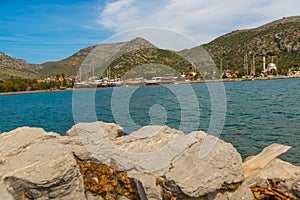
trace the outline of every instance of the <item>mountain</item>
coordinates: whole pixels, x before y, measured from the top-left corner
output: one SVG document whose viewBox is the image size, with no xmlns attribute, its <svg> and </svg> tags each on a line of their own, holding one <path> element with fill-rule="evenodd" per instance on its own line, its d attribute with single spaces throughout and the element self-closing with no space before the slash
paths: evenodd
<svg viewBox="0 0 300 200">
<path fill-rule="evenodd" d="M 79 67 L 83 61 L 87 56 L 95 47 L 96 46 L 90 46 L 88 47 L 80 50 L 71 56 L 65 59 L 58 61 L 51 62 L 47 62 L 42 64 L 36 69 L 38 72 L 47 76 L 56 76 L 57 74 L 62 75 L 60 74 L 64 73 L 69 76 L 71 75 L 75 75 L 78 71 Z"/>
<path fill-rule="evenodd" d="M 95 46 L 91 46 L 80 50 L 68 58 L 54 62 L 47 62 L 40 65 L 32 65 L 25 62 L 27 61 L 11 58 L 2 53 L 0 55 L 0 79 L 7 79 L 13 76 L 17 76 L 26 78 L 37 78 L 42 76 L 53 76 L 64 73 L 68 76 L 77 75 L 79 71 L 83 74 L 90 75 L 92 70 L 96 75 L 105 73 L 108 67 L 111 75 L 123 75 L 126 71 L 130 70 L 135 66 L 153 63 L 152 65 L 142 68 L 148 73 L 153 72 L 153 67 L 160 65 L 160 66 L 167 65 L 175 70 L 180 72 L 186 68 L 191 68 L 191 64 L 201 66 L 203 71 L 210 73 L 211 66 L 214 61 L 219 69 L 221 61 L 224 69 L 238 70 L 244 74 L 244 58 L 247 53 L 249 67 L 255 60 L 256 73 L 262 72 L 262 54 L 266 55 L 266 64 L 273 62 L 278 66 L 280 70 L 287 70 L 288 67 L 300 66 L 300 16 L 294 17 L 287 17 L 264 25 L 257 28 L 242 30 L 237 30 L 217 38 L 209 43 L 192 48 L 176 52 L 159 49 L 148 41 L 142 38 L 136 38 L 130 41 L 111 44 L 102 44 Z"/>
<path fill-rule="evenodd" d="M 43 77 L 43 75 L 33 70 L 36 66 L 37 65 L 30 64 L 25 61 L 26 60 L 16 59 L 11 57 L 1 52 L 0 53 L 0 80 L 4 80 L 9 79 L 12 77 L 18 77 L 28 79 L 35 79 Z"/>
<path fill-rule="evenodd" d="M 191 63 L 199 69 L 203 76 L 203 72 L 204 72 L 208 74 L 212 74 L 215 69 L 214 66 L 214 61 L 208 52 L 200 45 L 190 49 L 187 49 L 177 52 L 177 54 L 188 60 Z M 209 78 L 210 77 L 204 76 L 207 78 Z"/>
<path fill-rule="evenodd" d="M 112 72 L 112 76 L 116 75 L 120 75 L 122 76 L 127 73 L 127 77 L 135 77 L 142 76 L 146 77 L 161 76 L 169 75 L 176 76 L 180 75 L 183 71 L 192 67 L 191 63 L 173 51 L 160 49 L 151 47 L 153 48 L 141 48 L 130 51 L 115 59 L 109 66 Z"/>
<path fill-rule="evenodd" d="M 254 58 L 257 71 L 262 71 L 262 55 L 265 54 L 267 64 L 273 61 L 275 64 L 281 68 L 286 67 L 300 66 L 300 16 L 293 17 L 286 17 L 253 29 L 241 30 L 234 31 L 230 33 L 217 38 L 207 44 L 202 45 L 210 54 L 219 67 L 222 58 L 223 68 L 227 67 L 233 70 L 242 70 L 243 68 L 245 54 L 248 54 L 248 63 L 251 63 L 254 56 Z"/>
<path fill-rule="evenodd" d="M 115 75 L 118 73 L 117 67 L 119 70 L 122 68 L 121 66 L 112 68 L 112 63 L 116 64 L 114 65 L 119 65 L 115 61 L 128 54 L 128 53 L 147 48 L 156 48 L 155 46 L 148 41 L 142 38 L 136 38 L 132 40 L 127 42 L 123 42 L 111 44 L 105 44 L 97 45 L 93 51 L 89 54 L 81 65 L 82 69 L 81 72 L 84 73 L 90 73 L 91 76 L 91 68 L 92 66 L 96 74 L 101 74 L 105 73 L 108 68 L 110 68 L 112 73 L 111 75 Z M 134 59 L 133 57 L 130 59 Z"/>
<path fill-rule="evenodd" d="M 55 76 L 56 74 L 60 74 L 64 73 L 69 76 L 72 75 L 77 75 L 80 66 L 85 63 L 90 62 L 94 62 L 95 69 L 100 63 L 101 67 L 102 67 L 123 53 L 135 49 L 149 47 L 156 47 L 146 40 L 141 38 L 136 38 L 127 42 L 123 42 L 111 44 L 101 44 L 96 46 L 92 46 L 82 49 L 73 55 L 63 60 L 55 62 L 47 62 L 42 64 L 38 71 L 40 73 L 50 76 Z"/>
<path fill-rule="evenodd" d="M 201 66 L 203 71 L 211 73 L 211 66 L 214 61 L 219 68 L 222 59 L 223 69 L 227 68 L 233 70 L 238 70 L 244 74 L 244 57 L 247 53 L 249 68 L 254 58 L 257 74 L 262 70 L 262 54 L 266 55 L 266 64 L 273 62 L 281 69 L 285 67 L 289 67 L 300 66 L 300 15 L 293 17 L 287 17 L 264 25 L 257 28 L 235 31 L 217 38 L 209 43 L 192 48 L 176 52 L 158 49 L 146 40 L 139 38 L 126 42 L 111 44 L 102 44 L 95 47 L 89 47 L 80 51 L 72 56 L 62 61 L 42 64 L 43 70 L 38 71 L 44 74 L 51 75 L 59 74 L 63 72 L 71 75 L 75 75 L 79 69 L 80 63 L 84 60 L 86 55 L 89 55 L 89 62 L 95 62 L 95 69 L 99 67 L 102 74 L 109 65 L 111 71 L 111 75 L 119 74 L 123 74 L 134 66 L 141 65 L 147 63 L 159 63 L 163 65 L 168 64 L 176 70 L 182 67 L 189 67 L 191 63 Z M 171 57 L 167 63 L 167 58 L 162 60 L 162 56 Z M 70 62 L 74 59 L 79 62 Z M 143 69 L 148 71 L 149 67 Z M 181 56 L 175 56 L 174 53 Z M 186 57 L 189 62 L 185 61 Z"/>
</svg>

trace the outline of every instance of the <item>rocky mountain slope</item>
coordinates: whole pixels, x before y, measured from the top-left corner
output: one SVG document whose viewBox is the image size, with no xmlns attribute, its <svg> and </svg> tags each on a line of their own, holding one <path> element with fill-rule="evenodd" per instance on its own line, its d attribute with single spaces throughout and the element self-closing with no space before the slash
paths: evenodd
<svg viewBox="0 0 300 200">
<path fill-rule="evenodd" d="M 36 70 L 40 73 L 49 76 L 55 76 L 55 75 L 64 73 L 68 75 L 75 75 L 78 71 L 80 65 L 86 57 L 95 47 L 96 46 L 91 46 L 80 50 L 71 56 L 65 59 L 59 61 L 47 62 L 40 65 Z"/>
<path fill-rule="evenodd" d="M 238 30 L 222 36 L 203 46 L 211 55 L 218 66 L 219 66 L 222 58 L 223 65 L 223 69 L 228 67 L 229 69 L 236 70 L 242 70 L 243 68 L 245 54 L 248 54 L 248 60 L 249 66 L 252 61 L 254 56 L 256 67 L 260 71 L 262 68 L 262 55 L 265 54 L 267 64 L 273 61 L 279 67 L 286 67 L 300 66 L 300 16 L 296 16 L 294 17 L 287 17 L 253 29 L 242 30 Z"/>
<path fill-rule="evenodd" d="M 89 50 L 94 50 L 99 58 L 107 63 L 101 63 L 107 68 L 110 64 L 111 74 L 124 74 L 126 70 L 130 70 L 134 66 L 141 65 L 147 63 L 155 63 L 166 64 L 180 72 L 184 70 L 183 67 L 189 67 L 192 63 L 202 67 L 201 71 L 206 71 L 210 73 L 209 68 L 213 61 L 214 61 L 219 69 L 222 58 L 223 69 L 239 70 L 242 74 L 244 71 L 244 57 L 247 53 L 249 69 L 254 57 L 257 74 L 262 70 L 262 55 L 265 54 L 266 58 L 266 64 L 273 62 L 280 68 L 289 67 L 300 66 L 300 16 L 294 17 L 287 17 L 253 29 L 242 30 L 238 30 L 220 37 L 207 44 L 195 47 L 191 49 L 175 52 L 157 49 L 154 45 L 141 38 L 137 38 L 131 41 L 127 42 L 112 44 L 102 44 L 97 46 L 96 50 L 93 48 L 84 49 L 86 54 L 92 52 Z M 71 74 L 78 70 L 78 63 L 72 65 L 69 61 L 72 59 L 84 60 L 78 59 L 79 55 L 75 54 L 64 60 L 65 67 L 73 70 L 67 71 Z M 49 65 L 45 63 L 43 69 L 39 72 L 47 74 L 53 70 L 59 68 L 53 66 L 61 66 L 62 61 L 54 62 Z M 63 71 L 58 70 L 56 74 Z M 83 59 L 85 54 L 81 54 Z M 162 59 L 163 56 L 168 57 Z M 129 47 L 132 45 L 136 47 Z M 128 49 L 132 50 L 131 53 Z M 135 48 L 139 47 L 143 49 Z M 189 62 L 183 61 L 188 60 Z M 184 58 L 179 58 L 181 56 Z"/>
<path fill-rule="evenodd" d="M 11 57 L 1 52 L 0 53 L 0 80 L 5 80 L 11 78 L 13 75 L 13 77 L 30 78 L 39 78 L 43 76 L 39 73 L 33 70 L 33 68 L 36 66 L 26 62 L 25 60 L 17 59 Z"/>
<path fill-rule="evenodd" d="M 192 64 L 185 59 L 174 52 L 168 50 L 164 50 L 156 48 L 145 48 L 141 49 L 137 49 L 133 51 L 129 52 L 125 54 L 113 61 L 110 65 L 110 70 L 111 68 L 114 76 L 118 74 L 122 76 L 126 73 L 128 73 L 134 77 L 142 76 L 146 77 L 171 75 L 175 76 L 187 69 L 192 68 Z"/>
<path fill-rule="evenodd" d="M 156 47 L 149 42 L 141 38 L 137 38 L 130 41 L 111 44 L 102 44 L 95 46 L 91 46 L 81 50 L 73 55 L 63 60 L 56 62 L 51 62 L 43 63 L 38 71 L 43 74 L 50 75 L 55 76 L 53 75 L 60 74 L 63 72 L 68 75 L 77 75 L 80 66 L 82 65 L 82 71 L 86 72 L 91 69 L 86 68 L 87 62 L 90 68 L 93 62 L 94 71 L 96 69 L 97 74 L 104 70 L 113 60 L 120 56 L 124 53 L 136 49 L 149 47 L 154 48 Z"/>
<path fill-rule="evenodd" d="M 5 79 L 15 76 L 27 78 L 37 78 L 41 74 L 45 76 L 53 76 L 64 73 L 68 76 L 75 75 L 79 72 L 79 67 L 84 63 L 93 62 L 97 75 L 105 72 L 109 65 L 111 75 L 119 74 L 122 75 L 134 66 L 141 65 L 148 63 L 158 63 L 163 65 L 167 65 L 177 71 L 181 72 L 184 67 L 189 67 L 192 63 L 205 68 L 201 70 L 210 73 L 208 69 L 213 62 L 220 68 L 221 59 L 223 68 L 224 69 L 238 70 L 244 74 L 244 56 L 247 54 L 249 68 L 255 60 L 256 74 L 262 70 L 262 55 L 266 55 L 266 64 L 273 62 L 281 69 L 287 67 L 300 66 L 300 16 L 294 17 L 287 17 L 253 29 L 241 30 L 234 31 L 228 34 L 221 36 L 209 43 L 186 50 L 175 52 L 159 49 L 149 42 L 141 38 L 137 38 L 127 42 L 116 43 L 112 44 L 103 44 L 82 49 L 73 55 L 65 59 L 54 62 L 47 62 L 40 65 L 31 65 L 22 60 L 12 59 L 8 59 L 6 55 L 2 53 L 0 56 L 0 78 Z M 144 68 L 151 72 L 152 66 Z M 91 69 L 87 73 L 91 73 Z M 203 48 L 207 51 L 206 53 Z"/>
</svg>

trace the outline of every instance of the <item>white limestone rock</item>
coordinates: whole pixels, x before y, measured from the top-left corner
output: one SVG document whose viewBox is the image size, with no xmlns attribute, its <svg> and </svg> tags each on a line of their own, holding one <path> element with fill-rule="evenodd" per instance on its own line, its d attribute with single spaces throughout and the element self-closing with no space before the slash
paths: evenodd
<svg viewBox="0 0 300 200">
<path fill-rule="evenodd" d="M 31 197 L 34 199 L 68 199 L 72 198 L 77 199 L 85 199 L 82 180 L 77 163 L 73 155 L 65 145 L 59 143 L 58 140 L 61 136 L 54 133 L 48 133 L 41 129 L 24 127 L 5 134 L 0 134 L 0 147 L 2 152 L 0 159 L 0 178 L 6 186 L 8 191 L 12 194 L 15 199 L 21 199 L 25 196 Z"/>
<path fill-rule="evenodd" d="M 163 196 L 175 197 L 179 199 L 252 199 L 253 197 L 247 185 L 243 180 L 243 167 L 241 157 L 232 145 L 207 134 L 203 132 L 195 132 L 185 135 L 180 131 L 164 126 L 147 126 L 127 136 L 122 136 L 123 130 L 119 125 L 100 122 L 78 124 L 70 129 L 65 137 L 55 133 L 47 133 L 43 129 L 23 127 L 7 133 L 0 134 L 0 179 L 9 193 L 16 199 L 21 199 L 25 196 L 36 199 L 101 199 L 101 196 L 95 196 L 89 192 L 84 190 L 83 179 L 76 161 L 76 157 L 81 160 L 94 161 L 107 164 L 122 171 L 128 172 L 128 176 L 138 181 L 137 186 L 141 199 L 158 200 L 163 199 Z M 208 144 L 212 145 L 207 155 L 201 157 L 199 153 Z M 157 180 L 162 180 L 158 184 Z M 119 199 L 126 198 L 120 196 Z"/>
</svg>

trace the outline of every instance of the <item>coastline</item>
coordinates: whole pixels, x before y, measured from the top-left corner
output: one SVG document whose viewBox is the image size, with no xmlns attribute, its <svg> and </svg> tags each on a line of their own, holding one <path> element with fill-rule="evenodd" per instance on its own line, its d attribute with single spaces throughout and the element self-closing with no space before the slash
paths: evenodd
<svg viewBox="0 0 300 200">
<path fill-rule="evenodd" d="M 50 92 L 60 92 L 74 90 L 72 89 L 69 89 L 65 90 L 56 90 L 52 91 L 48 90 L 40 90 L 28 91 L 24 91 L 10 92 L 6 92 L 0 93 L 0 96 L 12 95 L 27 94 L 39 93 Z"/>
<path fill-rule="evenodd" d="M 300 78 L 300 77 L 277 76 L 276 76 L 272 77 L 256 77 L 252 79 L 249 80 L 244 78 L 237 78 L 233 79 L 227 78 L 229 79 L 217 79 L 201 80 L 183 81 L 179 81 L 175 83 L 177 84 L 164 84 L 162 85 L 167 85 L 186 84 L 197 84 L 206 83 L 225 82 L 232 82 L 251 81 L 271 80 L 283 79 L 287 79 Z M 59 89 L 55 90 L 41 90 L 27 91 L 7 92 L 0 93 L 0 96 L 12 95 L 27 94 L 39 93 L 52 92 L 60 92 L 78 90 L 87 90 L 100 89 L 117 88 L 136 87 L 139 85 L 136 86 L 132 85 L 134 86 L 118 87 L 108 87 L 92 88 L 94 87 L 86 88 L 69 88 L 62 90 Z"/>
</svg>

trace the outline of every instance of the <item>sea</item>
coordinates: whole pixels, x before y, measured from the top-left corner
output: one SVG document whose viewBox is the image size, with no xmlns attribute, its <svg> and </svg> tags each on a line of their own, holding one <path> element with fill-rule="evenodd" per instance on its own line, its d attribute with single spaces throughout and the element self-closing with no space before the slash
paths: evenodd
<svg viewBox="0 0 300 200">
<path fill-rule="evenodd" d="M 7 132 L 22 126 L 39 127 L 51 132 L 56 132 L 63 135 L 75 124 L 81 122 L 87 122 L 100 121 L 118 123 L 124 128 L 126 135 L 146 125 L 167 125 L 172 128 L 179 129 L 187 134 L 196 130 L 202 130 L 233 144 L 243 158 L 251 155 L 255 155 L 262 151 L 265 147 L 273 143 L 285 144 L 293 148 L 279 158 L 300 166 L 300 78 L 294 78 L 290 79 L 263 80 L 232 82 L 189 84 L 182 84 L 163 86 L 151 86 L 120 88 L 114 88 L 38 93 L 11 95 L 0 95 L 0 133 Z"/>
</svg>

